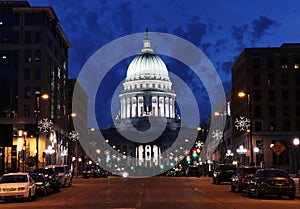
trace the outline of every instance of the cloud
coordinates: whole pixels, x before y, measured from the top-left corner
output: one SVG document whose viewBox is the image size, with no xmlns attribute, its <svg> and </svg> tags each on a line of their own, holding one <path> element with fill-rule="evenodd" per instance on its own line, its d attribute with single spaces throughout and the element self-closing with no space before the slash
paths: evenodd
<svg viewBox="0 0 300 209">
<path fill-rule="evenodd" d="M 249 28 L 249 26 L 248 25 L 244 25 L 240 26 L 233 25 L 231 28 L 231 34 L 233 39 L 240 43 L 242 43 L 244 39 L 246 33 L 247 35 Z"/>
<path fill-rule="evenodd" d="M 252 34 L 253 38 L 258 40 L 263 36 L 264 36 L 266 32 L 266 31 L 276 22 L 266 17 L 262 16 L 261 15 L 258 19 L 254 19 L 252 22 Z"/>
<path fill-rule="evenodd" d="M 186 23 L 187 24 L 183 27 L 179 27 L 175 28 L 173 32 L 174 34 L 186 39 L 191 42 L 195 45 L 198 46 L 201 44 L 202 40 L 202 39 L 205 35 L 207 31 L 207 25 L 198 21 L 197 19 L 193 18 L 190 22 Z"/>
</svg>

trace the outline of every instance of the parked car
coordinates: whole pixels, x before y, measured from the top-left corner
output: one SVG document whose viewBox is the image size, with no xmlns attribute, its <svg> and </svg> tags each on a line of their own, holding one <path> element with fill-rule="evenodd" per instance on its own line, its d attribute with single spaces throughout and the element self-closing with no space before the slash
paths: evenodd
<svg viewBox="0 0 300 209">
<path fill-rule="evenodd" d="M 32 173 L 36 173 L 37 174 L 41 173 L 44 174 L 45 177 L 48 182 L 49 182 L 50 186 L 50 190 L 54 192 L 59 192 L 60 188 L 60 184 L 58 175 L 55 171 L 53 167 L 49 167 L 45 168 L 38 168 L 32 171 Z"/>
<path fill-rule="evenodd" d="M 30 201 L 34 198 L 36 197 L 36 185 L 32 178 L 29 175 L 29 173 L 11 173 L 7 174 L 4 174 L 0 179 L 0 199 L 4 200 L 21 198 L 25 198 Z"/>
<path fill-rule="evenodd" d="M 108 172 L 101 168 L 100 166 L 96 165 L 88 165 L 84 171 L 83 172 L 83 177 L 86 178 L 92 177 L 96 178 L 103 177 L 105 178 L 108 177 Z"/>
<path fill-rule="evenodd" d="M 191 176 L 200 177 L 201 175 L 201 171 L 199 166 L 189 166 L 186 171 L 186 176 Z"/>
<path fill-rule="evenodd" d="M 294 181 L 285 170 L 281 169 L 258 169 L 252 178 L 248 180 L 247 192 L 247 196 L 249 196 L 250 197 L 254 195 L 257 199 L 258 198 L 265 195 L 276 195 L 279 197 L 284 196 L 288 196 L 290 200 L 295 198 L 295 183 Z"/>
<path fill-rule="evenodd" d="M 231 178 L 231 191 L 234 192 L 241 192 L 241 191 L 246 189 L 247 187 L 247 180 L 248 182 L 249 178 L 252 178 L 254 174 L 260 167 L 250 166 L 241 166 L 239 167 L 238 167 L 235 173 Z"/>
<path fill-rule="evenodd" d="M 54 168 L 55 171 L 58 175 L 61 188 L 62 187 L 70 187 L 72 184 L 72 174 L 69 166 L 67 165 L 50 165 L 45 168 Z"/>
<path fill-rule="evenodd" d="M 37 195 L 44 196 L 46 196 L 50 194 L 50 184 L 44 175 L 45 174 L 39 173 L 31 173 L 30 176 L 34 181 L 36 185 L 36 189 Z"/>
<path fill-rule="evenodd" d="M 222 182 L 231 182 L 231 178 L 234 173 L 235 173 L 236 167 L 235 165 L 229 164 L 221 164 L 216 167 L 216 168 L 213 172 L 213 183 L 216 184 L 220 184 Z"/>
</svg>

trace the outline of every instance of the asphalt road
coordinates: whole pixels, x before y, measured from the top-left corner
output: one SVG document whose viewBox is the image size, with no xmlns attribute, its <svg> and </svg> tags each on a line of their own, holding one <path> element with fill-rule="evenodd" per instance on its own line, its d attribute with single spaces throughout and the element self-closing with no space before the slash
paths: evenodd
<svg viewBox="0 0 300 209">
<path fill-rule="evenodd" d="M 96 179 L 83 179 L 79 178 L 73 180 L 73 186 L 69 188 L 62 188 L 61 192 L 44 197 L 38 198 L 31 202 L 20 201 L 8 202 L 0 202 L 0 209 L 70 209 L 166 209 L 223 209 L 300 209 L 300 199 L 290 200 L 283 198 L 279 199 L 272 197 L 257 199 L 247 197 L 245 192 L 241 193 L 234 193 L 230 192 L 230 184 L 226 183 L 219 185 L 212 184 L 212 179 L 208 177 L 163 177 L 141 178 L 130 178 L 110 177 L 106 179 L 102 178 Z"/>
</svg>

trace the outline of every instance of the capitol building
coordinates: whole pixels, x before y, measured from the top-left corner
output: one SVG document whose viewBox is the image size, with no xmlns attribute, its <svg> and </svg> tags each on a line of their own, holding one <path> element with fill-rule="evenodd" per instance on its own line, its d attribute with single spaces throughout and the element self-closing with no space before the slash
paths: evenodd
<svg viewBox="0 0 300 209">
<path fill-rule="evenodd" d="M 172 83 L 169 76 L 167 67 L 163 60 L 155 53 L 151 47 L 151 42 L 147 29 L 146 32 L 141 53 L 134 57 L 128 66 L 126 78 L 123 84 L 123 90 L 119 93 L 120 105 L 120 109 L 116 117 L 114 127 L 102 131 L 103 136 L 109 141 L 110 146 L 128 158 L 122 161 L 124 167 L 160 168 L 169 166 L 173 167 L 181 159 L 177 158 L 173 163 L 170 157 L 173 153 L 169 148 L 174 145 L 181 127 L 181 122 L 180 117 L 176 110 L 176 94 L 172 87 Z M 181 158 L 185 158 L 183 152 Z"/>
</svg>

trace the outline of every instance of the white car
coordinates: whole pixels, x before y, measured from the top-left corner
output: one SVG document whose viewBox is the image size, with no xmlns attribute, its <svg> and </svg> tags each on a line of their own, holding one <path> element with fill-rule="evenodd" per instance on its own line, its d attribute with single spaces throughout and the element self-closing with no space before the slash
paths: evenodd
<svg viewBox="0 0 300 209">
<path fill-rule="evenodd" d="M 30 176 L 29 177 L 29 173 L 10 173 L 8 174 L 4 174 L 0 179 L 0 200 L 2 199 L 3 200 L 19 198 L 24 198 L 30 200 L 36 196 L 36 186 L 34 182 Z"/>
</svg>

